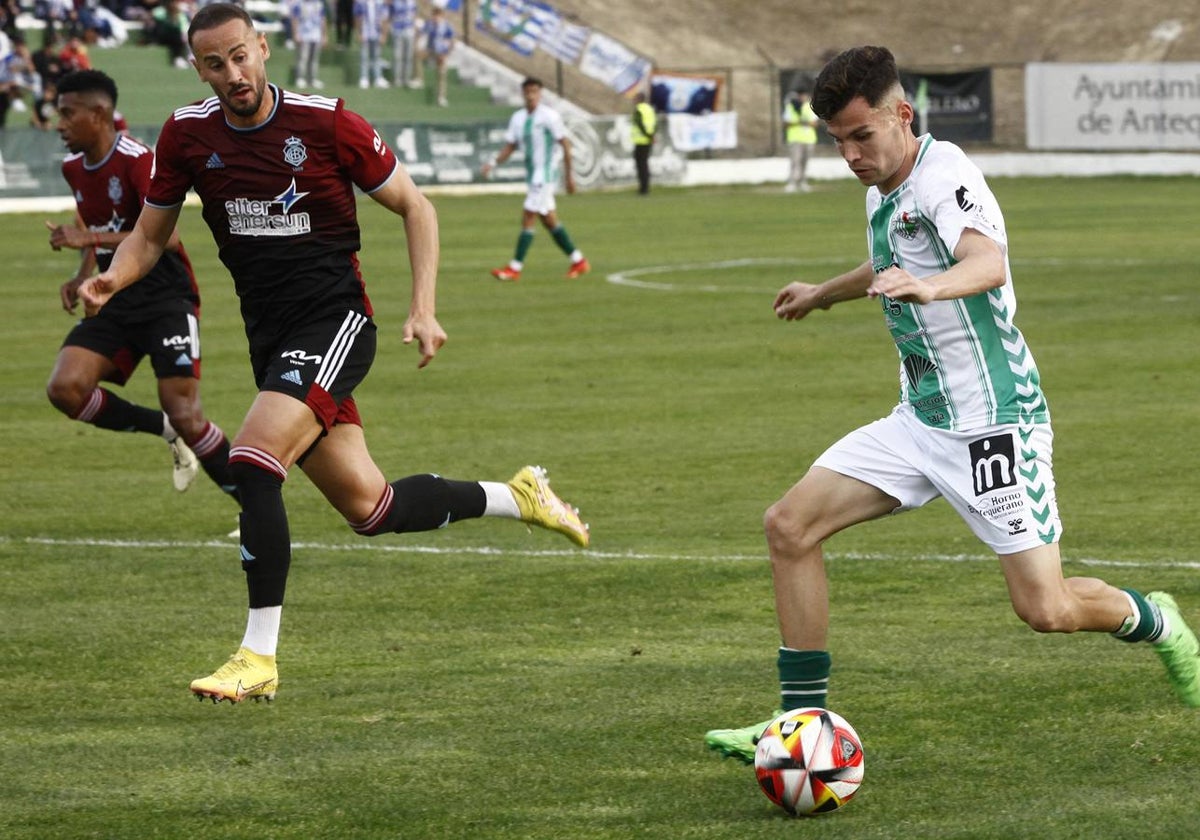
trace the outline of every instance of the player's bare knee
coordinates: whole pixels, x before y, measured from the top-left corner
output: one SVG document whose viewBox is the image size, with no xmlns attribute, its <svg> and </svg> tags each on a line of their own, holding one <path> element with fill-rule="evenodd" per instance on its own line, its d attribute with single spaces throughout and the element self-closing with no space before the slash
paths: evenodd
<svg viewBox="0 0 1200 840">
<path fill-rule="evenodd" d="M 198 399 L 177 400 L 164 403 L 163 408 L 173 429 L 182 436 L 185 441 L 193 441 L 202 434 L 206 421 Z"/>
<path fill-rule="evenodd" d="M 65 378 L 51 378 L 47 385 L 46 390 L 47 396 L 51 404 L 66 416 L 73 418 L 77 417 L 85 402 L 86 395 L 78 383 Z"/>
<path fill-rule="evenodd" d="M 812 531 L 794 511 L 784 504 L 778 502 L 767 509 L 764 515 L 763 523 L 765 535 L 773 557 L 784 556 L 793 556 L 805 554 L 817 544 L 812 535 Z"/>
<path fill-rule="evenodd" d="M 1066 603 L 1057 600 L 1034 604 L 1020 605 L 1014 605 L 1014 609 L 1020 619 L 1036 632 L 1041 633 L 1071 633 L 1079 629 L 1073 613 Z"/>
</svg>

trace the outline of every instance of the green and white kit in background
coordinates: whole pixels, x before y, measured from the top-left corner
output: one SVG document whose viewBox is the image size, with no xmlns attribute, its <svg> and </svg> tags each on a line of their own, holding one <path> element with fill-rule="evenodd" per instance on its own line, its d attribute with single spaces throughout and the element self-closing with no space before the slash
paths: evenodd
<svg viewBox="0 0 1200 840">
<path fill-rule="evenodd" d="M 524 209 L 543 215 L 556 209 L 554 190 L 558 180 L 561 157 L 560 141 L 568 134 L 560 113 L 540 102 L 533 111 L 523 108 L 513 114 L 505 134 L 505 142 L 515 144 L 523 153 L 526 173 L 527 193 Z"/>
<path fill-rule="evenodd" d="M 1049 414 L 1034 360 L 1014 322 L 1016 309 L 1003 216 L 981 172 L 955 144 L 921 136 L 913 173 L 887 196 L 874 187 L 867 191 L 868 242 L 872 265 L 878 273 L 896 264 L 918 278 L 938 274 L 955 264 L 953 253 L 964 230 L 974 229 L 994 240 L 1004 255 L 1006 281 L 1002 287 L 964 298 L 917 305 L 880 298 L 885 318 L 900 358 L 900 403 L 890 416 L 850 433 L 821 456 L 815 464 L 867 482 L 900 500 L 899 513 L 943 495 L 983 541 L 1002 555 L 1057 541 L 1061 533 L 1052 470 L 1052 437 Z"/>
</svg>

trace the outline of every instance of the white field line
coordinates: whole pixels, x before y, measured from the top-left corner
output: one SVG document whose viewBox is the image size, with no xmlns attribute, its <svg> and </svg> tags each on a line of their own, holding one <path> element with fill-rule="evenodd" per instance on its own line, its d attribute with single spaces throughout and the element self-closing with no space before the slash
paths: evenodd
<svg viewBox="0 0 1200 840">
<path fill-rule="evenodd" d="M 427 545 L 399 545 L 375 542 L 345 543 L 293 542 L 293 549 L 309 551 L 386 553 L 445 556 L 527 557 L 542 558 L 575 557 L 592 560 L 680 561 L 693 562 L 733 562 L 766 561 L 766 553 L 712 555 L 681 553 L 611 552 L 563 549 L 558 550 L 507 549 L 468 546 L 450 547 Z M 90 547 L 123 548 L 136 550 L 175 549 L 201 550 L 214 549 L 236 554 L 234 542 L 230 539 L 189 541 L 87 538 L 17 537 L 0 536 L 0 544 L 21 544 L 83 548 Z M 944 554 L 896 555 L 856 552 L 829 552 L 826 558 L 834 561 L 971 563 L 976 562 L 995 562 L 994 556 L 986 554 Z M 1064 558 L 1064 565 L 1076 564 L 1099 567 L 1128 568 L 1200 569 L 1200 561 L 1173 561 L 1153 558 L 1142 560 L 1113 560 L 1097 558 Z"/>
<path fill-rule="evenodd" d="M 752 269 L 759 266 L 794 266 L 799 267 L 830 266 L 845 267 L 853 264 L 855 259 L 852 255 L 798 258 L 785 257 L 775 258 L 748 257 L 715 261 L 640 266 L 608 274 L 603 278 L 610 284 L 647 290 L 722 293 L 775 294 L 779 289 L 761 289 L 746 285 L 678 283 L 641 279 L 652 275 L 719 271 L 731 269 Z M 1149 260 L 1138 258 L 1083 258 L 1029 257 L 1009 260 L 1012 266 L 1055 267 L 1066 266 L 1110 268 L 1176 264 L 1169 261 Z"/>
</svg>

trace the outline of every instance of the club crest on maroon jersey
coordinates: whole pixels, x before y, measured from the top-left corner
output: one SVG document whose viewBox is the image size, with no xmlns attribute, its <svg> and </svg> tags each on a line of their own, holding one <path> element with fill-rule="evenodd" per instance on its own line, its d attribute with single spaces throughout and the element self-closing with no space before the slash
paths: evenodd
<svg viewBox="0 0 1200 840">
<path fill-rule="evenodd" d="M 109 178 L 107 194 L 111 201 L 115 204 L 119 203 L 123 196 L 123 189 L 120 179 L 114 175 Z"/>
<path fill-rule="evenodd" d="M 284 150 L 283 155 L 285 162 L 295 168 L 299 168 L 307 158 L 307 151 L 301 139 L 292 135 L 284 141 Z"/>
</svg>

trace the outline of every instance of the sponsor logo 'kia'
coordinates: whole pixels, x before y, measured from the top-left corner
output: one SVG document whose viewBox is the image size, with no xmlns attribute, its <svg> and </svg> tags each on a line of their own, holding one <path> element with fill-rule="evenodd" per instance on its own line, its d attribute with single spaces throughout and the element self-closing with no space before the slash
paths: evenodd
<svg viewBox="0 0 1200 840">
<path fill-rule="evenodd" d="M 315 354 L 309 354 L 302 350 L 294 350 L 284 351 L 280 356 L 281 358 L 288 359 L 296 363 L 302 364 L 311 362 L 319 364 L 322 360 L 322 356 Z"/>
</svg>

